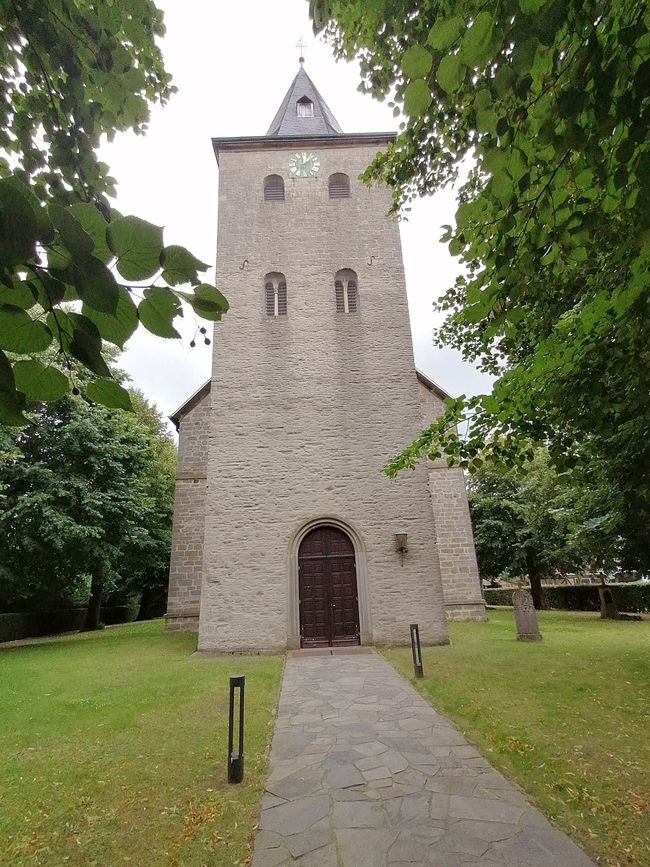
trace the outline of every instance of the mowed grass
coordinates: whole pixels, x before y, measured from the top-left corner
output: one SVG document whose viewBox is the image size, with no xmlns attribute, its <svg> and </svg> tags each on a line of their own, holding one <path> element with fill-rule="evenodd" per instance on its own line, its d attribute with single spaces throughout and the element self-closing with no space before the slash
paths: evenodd
<svg viewBox="0 0 650 867">
<path fill-rule="evenodd" d="M 555 824 L 579 841 L 603 866 L 650 865 L 650 622 L 628 623 L 601 621 L 598 615 L 543 611 L 539 616 L 543 642 L 516 642 L 513 610 L 488 611 L 488 623 L 456 623 L 450 625 L 452 646 L 423 649 L 424 680 L 413 681 L 434 706 L 449 717 L 498 769 L 520 784 Z M 410 648 L 386 650 L 386 657 L 403 673 L 412 679 Z"/>
<path fill-rule="evenodd" d="M 164 633 L 162 620 L 109 628 L 101 632 L 62 638 L 50 643 L 0 651 L 0 864 L 15 865 L 189 865 L 236 865 L 246 862 L 257 815 L 282 666 L 282 657 L 192 658 L 197 636 Z M 226 781 L 228 676 L 246 674 L 246 741 L 244 785 L 229 786 Z"/>
</svg>

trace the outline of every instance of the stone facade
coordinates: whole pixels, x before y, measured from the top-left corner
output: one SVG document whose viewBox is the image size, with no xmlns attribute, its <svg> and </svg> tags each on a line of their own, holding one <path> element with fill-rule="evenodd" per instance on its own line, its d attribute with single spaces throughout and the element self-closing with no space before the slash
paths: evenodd
<svg viewBox="0 0 650 867">
<path fill-rule="evenodd" d="M 186 631 L 198 629 L 202 574 L 203 536 L 205 517 L 207 449 L 210 414 L 210 390 L 204 387 L 186 406 L 179 429 L 179 441 L 176 477 L 170 572 L 166 629 Z"/>
<path fill-rule="evenodd" d="M 391 193 L 383 187 L 366 188 L 358 178 L 380 147 L 382 138 L 334 136 L 301 142 L 298 147 L 319 152 L 320 176 L 290 179 L 286 167 L 298 144 L 280 139 L 235 140 L 219 145 L 218 285 L 231 302 L 230 312 L 215 327 L 211 394 L 179 410 L 180 436 L 168 622 L 169 628 L 191 627 L 199 607 L 199 651 L 270 651 L 299 646 L 298 547 L 306 532 L 323 523 L 345 529 L 355 545 L 361 643 L 398 644 L 409 642 L 409 623 L 418 621 L 424 643 L 448 642 L 445 602 L 465 616 L 483 616 L 462 474 L 444 469 L 433 481 L 434 510 L 429 489 L 434 471 L 423 465 L 390 481 L 380 472 L 388 457 L 418 434 L 422 421 L 421 386 L 415 374 L 398 223 L 386 217 Z M 339 269 L 352 269 L 358 280 L 358 313 L 336 311 L 334 279 Z M 278 273 L 286 278 L 288 315 L 268 317 L 264 297 L 265 274 Z M 285 200 L 264 201 L 263 179 L 273 173 L 285 178 Z M 341 172 L 350 176 L 350 198 L 329 199 L 328 176 Z M 395 533 L 408 533 L 408 551 L 401 559 L 395 548 Z"/>
<path fill-rule="evenodd" d="M 429 478 L 429 487 L 435 520 L 437 545 L 447 617 L 453 620 L 476 620 L 485 619 L 485 607 L 481 592 L 466 490 L 463 472 L 457 468 L 448 468 L 443 460 L 428 462 Z M 425 377 L 418 375 L 420 380 L 421 418 L 423 428 L 429 425 L 443 413 L 443 396 Z"/>
</svg>

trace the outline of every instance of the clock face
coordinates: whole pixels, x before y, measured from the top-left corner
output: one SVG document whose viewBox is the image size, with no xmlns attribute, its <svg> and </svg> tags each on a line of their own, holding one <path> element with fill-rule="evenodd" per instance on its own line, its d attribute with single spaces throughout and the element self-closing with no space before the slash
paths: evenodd
<svg viewBox="0 0 650 867">
<path fill-rule="evenodd" d="M 289 178 L 295 178 L 318 177 L 320 170 L 320 157 L 317 152 L 309 151 L 303 151 L 289 155 Z"/>
</svg>

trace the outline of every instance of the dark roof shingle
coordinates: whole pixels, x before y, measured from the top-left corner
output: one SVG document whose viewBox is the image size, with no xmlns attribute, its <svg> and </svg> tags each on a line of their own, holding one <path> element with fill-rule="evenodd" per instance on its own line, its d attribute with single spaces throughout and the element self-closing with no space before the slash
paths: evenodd
<svg viewBox="0 0 650 867">
<path fill-rule="evenodd" d="M 276 137 L 289 136 L 339 135 L 343 132 L 331 111 L 302 66 L 301 66 L 269 128 L 267 135 Z M 314 105 L 313 116 L 308 117 L 298 116 L 296 105 L 302 97 L 307 97 Z"/>
</svg>

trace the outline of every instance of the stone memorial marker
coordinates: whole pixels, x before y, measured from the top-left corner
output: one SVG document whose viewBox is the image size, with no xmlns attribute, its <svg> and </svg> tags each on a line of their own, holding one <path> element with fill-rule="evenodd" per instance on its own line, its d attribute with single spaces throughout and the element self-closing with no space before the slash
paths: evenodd
<svg viewBox="0 0 650 867">
<path fill-rule="evenodd" d="M 607 587 L 601 586 L 598 590 L 600 599 L 601 609 L 601 618 L 606 619 L 619 619 L 619 613 L 611 591 Z"/>
<path fill-rule="evenodd" d="M 512 596 L 518 640 L 538 641 L 542 639 L 538 625 L 537 616 L 531 593 L 527 589 L 519 588 L 514 591 Z"/>
</svg>

